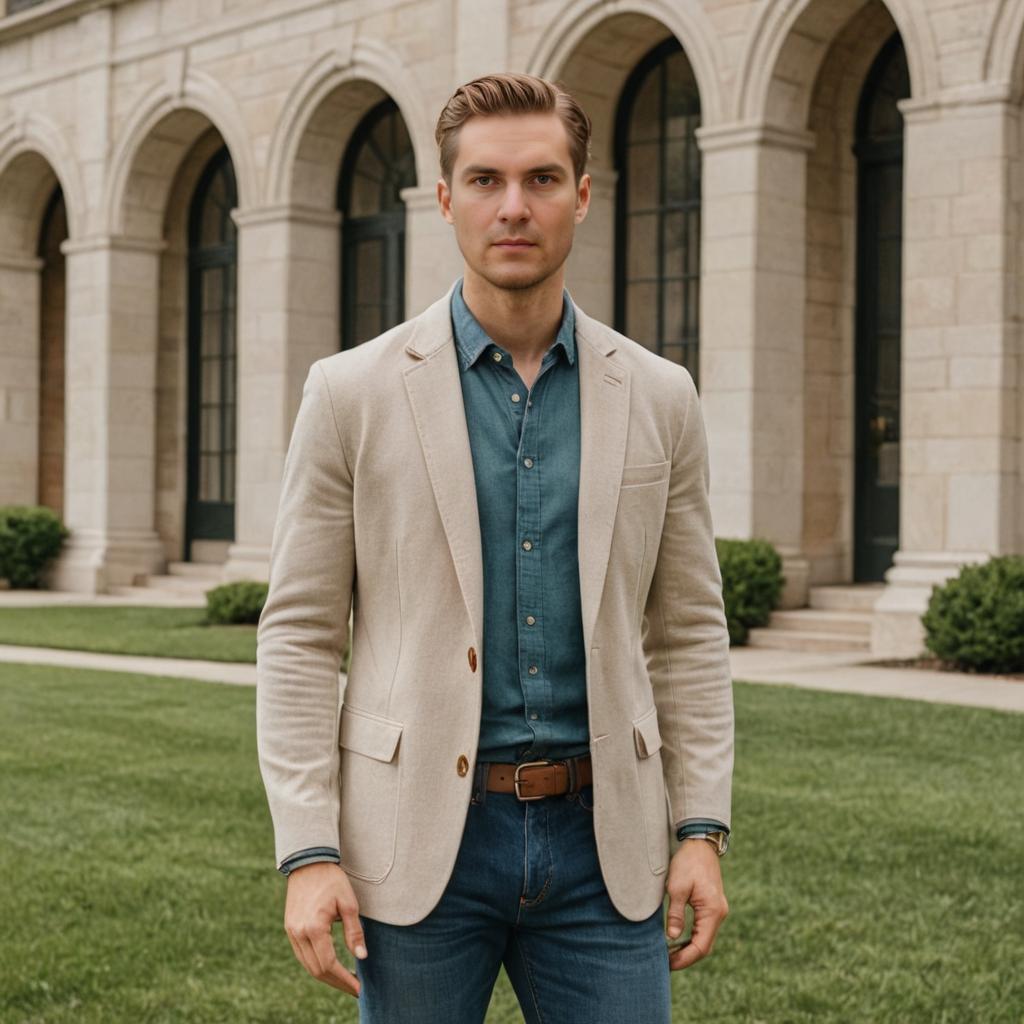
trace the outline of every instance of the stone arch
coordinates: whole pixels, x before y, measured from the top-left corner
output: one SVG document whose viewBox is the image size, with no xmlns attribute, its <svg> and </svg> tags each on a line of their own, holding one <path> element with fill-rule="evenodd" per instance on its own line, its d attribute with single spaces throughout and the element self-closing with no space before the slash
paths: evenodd
<svg viewBox="0 0 1024 1024">
<path fill-rule="evenodd" d="M 997 0 L 991 16 L 982 68 L 983 80 L 1005 89 L 1011 102 L 1020 103 L 1024 97 L 1024 5 L 1006 0 Z"/>
<path fill-rule="evenodd" d="M 800 129 L 807 125 L 815 82 L 829 48 L 845 27 L 864 7 L 863 0 L 781 0 L 762 7 L 760 19 L 751 32 L 748 49 L 739 63 L 740 78 L 735 96 L 737 121 L 763 123 Z M 917 98 L 934 94 L 939 84 L 939 69 L 931 27 L 925 14 L 905 0 L 884 0 L 885 6 L 903 39 L 910 71 L 913 96 Z"/>
<path fill-rule="evenodd" d="M 336 51 L 327 52 L 310 65 L 293 88 L 284 105 L 269 148 L 267 197 L 268 205 L 290 204 L 334 211 L 337 175 L 348 140 L 362 116 L 378 101 L 389 96 L 398 107 L 407 128 L 415 154 L 418 182 L 433 181 L 437 160 L 432 126 L 428 122 L 417 90 L 392 51 L 369 39 L 356 43 L 350 58 Z"/>
<path fill-rule="evenodd" d="M 870 69 L 887 41 L 899 30 L 887 4 L 874 0 L 845 24 L 823 53 L 809 96 L 807 122 L 816 143 L 807 156 L 805 255 L 806 296 L 804 305 L 803 509 L 801 552 L 807 560 L 809 585 L 845 583 L 854 579 L 855 374 L 856 370 L 857 160 L 853 153 L 857 112 Z"/>
<path fill-rule="evenodd" d="M 565 6 L 542 34 L 541 41 L 528 63 L 527 72 L 560 81 L 581 99 L 594 123 L 596 137 L 600 131 L 600 145 L 608 150 L 593 152 L 598 166 L 611 165 L 611 130 L 617 97 L 628 75 L 641 57 L 659 42 L 673 34 L 685 51 L 698 83 L 705 123 L 715 123 L 722 118 L 725 106 L 721 86 L 724 79 L 722 50 L 701 6 L 693 0 L 672 4 L 655 0 L 575 0 Z M 594 81 L 593 68 L 600 67 L 600 81 Z"/>
<path fill-rule="evenodd" d="M 254 162 L 242 116 L 234 101 L 214 78 L 193 69 L 187 75 L 180 90 L 169 90 L 163 83 L 150 91 L 122 132 L 112 160 L 103 209 L 103 220 L 109 235 L 160 239 L 167 200 L 175 173 L 192 146 L 211 126 L 216 128 L 230 151 L 238 183 L 239 205 L 243 208 L 256 202 L 259 191 Z"/>
<path fill-rule="evenodd" d="M 63 515 L 63 489 L 65 272 L 61 244 L 67 236 L 67 221 L 74 210 L 74 231 L 81 231 L 82 191 L 74 163 L 58 129 L 42 117 L 32 114 L 0 131 L 0 338 L 0 504 L 46 504 Z"/>
<path fill-rule="evenodd" d="M 85 193 L 71 149 L 59 128 L 44 116 L 33 113 L 10 123 L 0 130 L 0 227 L 0 251 L 34 253 L 35 242 L 33 232 L 37 233 L 43 209 L 54 187 L 59 184 L 65 197 L 70 237 L 76 238 L 84 233 L 86 212 Z"/>
<path fill-rule="evenodd" d="M 637 65 L 658 45 L 673 37 L 679 42 L 692 68 L 700 94 L 702 123 L 721 117 L 722 61 L 714 35 L 698 3 L 669 4 L 653 0 L 577 0 L 566 5 L 545 32 L 527 67 L 528 72 L 560 82 L 581 101 L 592 121 L 591 160 L 588 167 L 592 180 L 592 197 L 587 219 L 579 228 L 567 268 L 575 297 L 593 314 L 610 322 L 614 316 L 614 292 L 607 283 L 614 279 L 616 202 L 615 126 L 624 87 Z"/>
</svg>

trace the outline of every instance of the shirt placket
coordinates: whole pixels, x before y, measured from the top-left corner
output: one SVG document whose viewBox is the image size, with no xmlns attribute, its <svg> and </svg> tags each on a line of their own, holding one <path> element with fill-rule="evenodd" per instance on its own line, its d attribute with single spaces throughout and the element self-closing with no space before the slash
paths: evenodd
<svg viewBox="0 0 1024 1024">
<path fill-rule="evenodd" d="M 517 486 L 517 584 L 516 599 L 519 678 L 527 722 L 534 734 L 533 746 L 526 756 L 544 753 L 552 740 L 552 697 L 545 662 L 543 591 L 542 481 L 541 423 L 537 399 L 550 378 L 544 376 L 555 360 L 554 352 L 549 352 L 544 357 L 537 377 L 528 394 L 518 374 L 513 373 L 517 382 L 520 431 L 516 462 Z"/>
</svg>

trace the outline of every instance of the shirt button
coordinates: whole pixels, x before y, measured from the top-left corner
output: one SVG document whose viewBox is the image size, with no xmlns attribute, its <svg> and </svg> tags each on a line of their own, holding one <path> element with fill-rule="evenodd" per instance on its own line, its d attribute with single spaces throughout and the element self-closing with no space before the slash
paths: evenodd
<svg viewBox="0 0 1024 1024">
<path fill-rule="evenodd" d="M 531 665 L 528 669 L 529 674 L 534 675 L 538 673 L 538 667 L 535 665 Z"/>
<path fill-rule="evenodd" d="M 518 402 L 521 400 L 521 396 L 517 393 L 512 393 L 511 398 L 512 402 Z"/>
<path fill-rule="evenodd" d="M 471 646 L 468 650 L 468 661 L 471 669 L 474 673 L 477 668 L 477 654 L 474 647 Z"/>
<path fill-rule="evenodd" d="M 526 615 L 526 623 L 531 625 L 535 624 L 536 620 L 534 616 L 530 615 Z"/>
<path fill-rule="evenodd" d="M 534 712 L 530 714 L 530 718 L 535 721 L 538 717 L 538 713 Z"/>
<path fill-rule="evenodd" d="M 502 354 L 498 351 L 494 351 L 492 354 L 492 358 L 496 361 L 500 362 L 502 359 Z"/>
<path fill-rule="evenodd" d="M 533 460 L 530 457 L 524 458 L 524 464 L 527 468 L 531 468 L 533 465 Z"/>
<path fill-rule="evenodd" d="M 531 540 L 524 540 L 522 544 L 523 549 L 527 550 L 531 550 L 533 546 Z"/>
<path fill-rule="evenodd" d="M 464 776 L 468 773 L 469 765 L 468 759 L 464 754 L 459 756 L 457 763 L 457 771 L 460 776 Z"/>
</svg>

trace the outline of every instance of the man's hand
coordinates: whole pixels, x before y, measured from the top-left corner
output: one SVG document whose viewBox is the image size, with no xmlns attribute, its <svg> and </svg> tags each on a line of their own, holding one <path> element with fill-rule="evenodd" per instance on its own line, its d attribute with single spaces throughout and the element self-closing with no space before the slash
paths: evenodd
<svg viewBox="0 0 1024 1024">
<path fill-rule="evenodd" d="M 681 936 L 685 923 L 685 907 L 688 902 L 693 907 L 694 921 L 691 936 L 677 948 L 670 948 L 669 963 L 671 971 L 686 968 L 711 953 L 718 928 L 728 913 L 728 906 L 724 892 L 718 854 L 711 843 L 701 838 L 683 839 L 670 863 L 666 888 L 670 898 L 666 926 L 669 939 L 676 940 Z"/>
<path fill-rule="evenodd" d="M 313 977 L 358 998 L 360 987 L 358 978 L 343 967 L 337 959 L 332 934 L 334 920 L 342 919 L 346 945 L 353 954 L 361 959 L 366 957 L 365 939 L 358 914 L 358 902 L 347 875 L 339 865 L 328 862 L 315 862 L 295 869 L 288 876 L 285 913 L 285 930 L 297 958 Z"/>
</svg>

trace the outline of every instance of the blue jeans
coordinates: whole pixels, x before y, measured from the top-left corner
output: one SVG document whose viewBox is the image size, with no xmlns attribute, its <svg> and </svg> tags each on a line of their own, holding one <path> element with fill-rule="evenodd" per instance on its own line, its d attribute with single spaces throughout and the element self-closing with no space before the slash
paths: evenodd
<svg viewBox="0 0 1024 1024">
<path fill-rule="evenodd" d="M 391 925 L 360 915 L 367 942 L 368 958 L 354 961 L 361 986 L 359 1002 L 361 1024 L 483 1024 L 500 966 L 504 964 L 527 1024 L 668 1024 L 671 1019 L 671 986 L 664 926 L 665 903 L 646 920 L 636 922 L 623 917 L 611 902 L 601 875 L 593 828 L 593 786 L 588 784 L 578 792 L 522 802 L 513 794 L 489 792 L 481 787 L 483 765 L 477 765 L 474 791 L 454 869 L 440 901 L 425 918 L 409 926 Z"/>
</svg>

